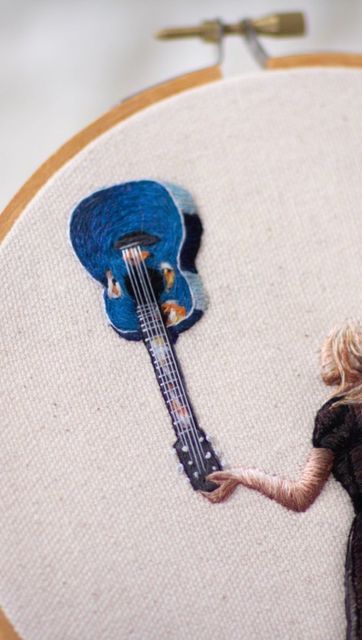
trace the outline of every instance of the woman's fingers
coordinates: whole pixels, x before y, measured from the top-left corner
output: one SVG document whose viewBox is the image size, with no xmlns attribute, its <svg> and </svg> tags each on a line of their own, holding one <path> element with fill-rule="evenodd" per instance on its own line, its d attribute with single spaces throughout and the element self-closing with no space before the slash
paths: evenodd
<svg viewBox="0 0 362 640">
<path fill-rule="evenodd" d="M 233 474 L 229 471 L 218 471 L 211 474 L 207 477 L 207 479 L 213 482 L 220 483 L 224 482 L 228 480 L 232 480 L 237 483 L 237 480 Z"/>
<path fill-rule="evenodd" d="M 225 500 L 232 494 L 236 487 L 238 483 L 234 480 L 226 480 L 221 482 L 219 487 L 211 492 L 201 492 L 203 496 L 209 500 L 210 502 L 215 503 L 221 502 Z"/>
</svg>

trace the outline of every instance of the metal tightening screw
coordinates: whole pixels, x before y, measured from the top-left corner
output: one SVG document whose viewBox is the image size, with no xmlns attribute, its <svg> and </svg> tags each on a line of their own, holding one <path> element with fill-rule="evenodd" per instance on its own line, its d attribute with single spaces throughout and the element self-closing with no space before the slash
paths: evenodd
<svg viewBox="0 0 362 640">
<path fill-rule="evenodd" d="M 159 39 L 172 39 L 198 37 L 209 43 L 218 43 L 225 35 L 244 35 L 246 30 L 244 20 L 230 24 L 223 24 L 219 19 L 213 20 L 205 20 L 199 26 L 168 28 L 160 30 L 155 36 Z M 269 15 L 256 19 L 252 19 L 248 20 L 255 32 L 261 35 L 276 37 L 290 37 L 303 35 L 305 32 L 305 22 L 303 13 L 299 12 L 289 12 L 287 13 L 278 13 Z"/>
</svg>

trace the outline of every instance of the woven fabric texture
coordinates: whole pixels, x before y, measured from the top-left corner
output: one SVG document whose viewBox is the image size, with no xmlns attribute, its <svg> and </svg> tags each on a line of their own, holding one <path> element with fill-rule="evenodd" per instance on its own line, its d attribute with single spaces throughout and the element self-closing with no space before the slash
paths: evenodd
<svg viewBox="0 0 362 640">
<path fill-rule="evenodd" d="M 362 316 L 361 258 L 362 236 L 362 72 L 338 70 L 307 70 L 264 74 L 223 81 L 174 97 L 129 119 L 95 141 L 53 177 L 28 206 L 3 245 L 0 258 L 2 339 L 1 414 L 6 420 L 0 432 L 2 526 L 0 530 L 0 601 L 24 640 L 120 640 L 211 640 L 290 638 L 302 640 L 339 640 L 345 632 L 343 575 L 347 537 L 353 510 L 345 491 L 332 479 L 307 513 L 291 513 L 260 495 L 240 487 L 226 504 L 214 505 L 199 497 L 177 475 L 170 451 L 174 436 L 144 345 L 121 340 L 105 321 L 99 286 L 78 266 L 66 234 L 70 211 L 81 199 L 95 190 L 133 179 L 148 178 L 181 184 L 194 195 L 205 230 L 197 265 L 211 303 L 203 319 L 178 340 L 177 351 L 201 427 L 217 437 L 229 464 L 261 467 L 270 472 L 298 477 L 310 449 L 314 415 L 328 395 L 319 380 L 318 349 L 327 330 L 346 316 Z"/>
</svg>

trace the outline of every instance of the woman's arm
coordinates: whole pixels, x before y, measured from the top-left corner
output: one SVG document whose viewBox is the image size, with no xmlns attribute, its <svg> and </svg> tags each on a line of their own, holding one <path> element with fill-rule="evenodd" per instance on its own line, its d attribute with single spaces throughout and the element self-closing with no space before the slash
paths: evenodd
<svg viewBox="0 0 362 640">
<path fill-rule="evenodd" d="M 211 502 L 220 502 L 229 496 L 238 483 L 255 490 L 276 501 L 283 506 L 294 511 L 301 512 L 307 510 L 320 493 L 331 471 L 335 454 L 330 449 L 314 447 L 311 451 L 301 476 L 300 480 L 296 481 L 281 477 L 270 475 L 258 469 L 245 468 L 216 472 L 210 475 L 209 479 L 220 484 L 220 489 L 206 496 Z"/>
</svg>

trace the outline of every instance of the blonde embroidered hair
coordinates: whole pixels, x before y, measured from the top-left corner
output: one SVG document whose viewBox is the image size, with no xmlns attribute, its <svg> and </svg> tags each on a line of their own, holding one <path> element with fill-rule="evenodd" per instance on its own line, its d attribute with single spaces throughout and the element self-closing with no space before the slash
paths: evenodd
<svg viewBox="0 0 362 640">
<path fill-rule="evenodd" d="M 343 397 L 335 404 L 357 404 L 362 403 L 362 323 L 358 320 L 346 320 L 342 325 L 333 329 L 329 334 L 323 343 L 321 350 L 321 375 L 324 383 L 330 386 L 336 386 L 337 388 L 332 395 L 332 397 L 343 394 Z"/>
</svg>

